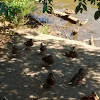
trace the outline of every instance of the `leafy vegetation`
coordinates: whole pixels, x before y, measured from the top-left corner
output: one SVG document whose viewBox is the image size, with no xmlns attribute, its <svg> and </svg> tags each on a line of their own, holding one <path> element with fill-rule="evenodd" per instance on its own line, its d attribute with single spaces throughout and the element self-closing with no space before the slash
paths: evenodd
<svg viewBox="0 0 100 100">
<path fill-rule="evenodd" d="M 49 28 L 48 24 L 44 24 L 42 28 L 42 33 L 45 34 L 49 34 L 50 32 L 50 26 Z"/>
<path fill-rule="evenodd" d="M 24 16 L 28 14 L 35 8 L 37 1 L 33 0 L 0 0 L 0 19 L 3 21 L 7 20 L 14 23 L 15 24 L 19 25 L 23 23 L 24 23 Z M 75 10 L 76 14 L 79 12 L 82 13 L 84 10 L 87 11 L 87 4 L 89 1 L 91 5 L 97 5 L 98 10 L 95 12 L 94 17 L 96 21 L 99 17 L 100 19 L 100 0 L 99 1 L 97 0 L 74 0 L 74 2 L 78 2 L 78 4 Z M 52 4 L 53 0 L 39 0 L 39 2 L 42 2 L 43 6 L 43 13 L 47 12 L 48 13 L 52 13 L 53 9 L 53 5 Z"/>
<path fill-rule="evenodd" d="M 0 3 L 0 14 L 1 18 L 4 18 L 4 20 L 7 20 L 14 23 L 19 24 L 24 22 L 24 16 L 28 14 L 34 9 L 36 2 L 35 0 L 1 0 Z"/>
<path fill-rule="evenodd" d="M 100 0 L 74 0 L 74 2 L 78 1 L 78 4 L 75 10 L 76 14 L 79 12 L 82 13 L 84 9 L 86 12 L 87 10 L 87 2 L 90 2 L 91 5 L 97 5 L 98 10 L 95 12 L 94 17 L 96 21 L 100 16 Z"/>
<path fill-rule="evenodd" d="M 53 0 L 40 0 L 38 1 L 43 3 L 43 13 L 47 12 L 48 13 L 52 13 L 53 9 L 52 5 L 53 6 L 52 4 Z"/>
</svg>

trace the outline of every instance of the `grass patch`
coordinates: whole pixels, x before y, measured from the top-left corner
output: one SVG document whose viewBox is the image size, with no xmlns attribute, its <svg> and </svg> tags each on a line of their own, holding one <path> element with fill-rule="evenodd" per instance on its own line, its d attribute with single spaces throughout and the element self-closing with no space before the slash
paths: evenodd
<svg viewBox="0 0 100 100">
<path fill-rule="evenodd" d="M 50 28 L 48 24 L 44 24 L 42 28 L 42 33 L 44 34 L 48 34 L 46 35 L 50 34 Z"/>
</svg>

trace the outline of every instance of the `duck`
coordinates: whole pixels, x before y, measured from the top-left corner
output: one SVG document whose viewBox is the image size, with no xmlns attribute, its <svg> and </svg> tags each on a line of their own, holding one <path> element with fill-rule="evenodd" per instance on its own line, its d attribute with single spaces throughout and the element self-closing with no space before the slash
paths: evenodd
<svg viewBox="0 0 100 100">
<path fill-rule="evenodd" d="M 15 57 L 18 55 L 19 55 L 19 51 L 17 47 L 14 45 L 12 48 L 12 56 Z"/>
<path fill-rule="evenodd" d="M 52 55 L 49 55 L 44 57 L 43 56 L 42 60 L 45 64 L 45 67 L 47 67 L 53 64 L 54 62 L 54 57 L 53 59 Z"/>
<path fill-rule="evenodd" d="M 65 52 L 65 56 L 72 58 L 74 58 L 78 57 L 76 50 L 75 52 L 75 47 L 72 47 L 72 50 L 68 51 L 70 52 Z"/>
<path fill-rule="evenodd" d="M 75 13 L 74 11 L 67 8 L 65 11 L 66 14 L 70 14 Z"/>
<path fill-rule="evenodd" d="M 73 30 L 72 31 L 73 35 L 75 35 L 79 32 L 79 28 L 80 27 L 76 28 Z"/>
<path fill-rule="evenodd" d="M 48 78 L 47 76 L 46 83 L 45 82 L 44 87 L 49 88 L 50 88 L 54 87 L 55 83 L 55 79 L 53 73 L 49 73 Z"/>
<path fill-rule="evenodd" d="M 24 44 L 28 50 L 32 45 L 33 47 L 33 40 L 31 39 L 27 40 L 29 41 L 24 42 Z"/>
<path fill-rule="evenodd" d="M 81 100 L 99 100 L 99 98 L 97 94 L 95 94 L 97 93 L 93 91 L 90 96 L 85 96 L 80 99 Z"/>
<path fill-rule="evenodd" d="M 88 19 L 87 19 L 84 21 L 79 22 L 79 25 L 82 26 L 88 22 Z"/>
<path fill-rule="evenodd" d="M 40 45 L 40 52 L 41 54 L 45 54 L 47 50 L 46 46 L 45 45 L 44 46 L 42 42 Z"/>
<path fill-rule="evenodd" d="M 85 74 L 86 74 L 84 69 L 82 68 L 80 68 L 78 73 L 75 74 L 73 78 L 72 78 L 68 84 L 71 85 L 81 85 L 82 81 L 85 76 Z"/>
</svg>

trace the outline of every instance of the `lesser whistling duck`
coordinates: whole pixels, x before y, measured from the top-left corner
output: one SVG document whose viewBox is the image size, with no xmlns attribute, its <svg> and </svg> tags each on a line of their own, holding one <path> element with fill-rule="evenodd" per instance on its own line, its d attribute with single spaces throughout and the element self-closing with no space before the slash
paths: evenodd
<svg viewBox="0 0 100 100">
<path fill-rule="evenodd" d="M 78 73 L 75 74 L 73 78 L 72 78 L 68 84 L 71 85 L 80 85 L 81 84 L 83 79 L 85 76 L 85 72 L 83 68 L 80 68 Z"/>
<path fill-rule="evenodd" d="M 42 58 L 42 59 L 45 63 L 45 67 L 49 67 L 48 66 L 53 64 L 54 62 L 54 58 L 50 55 L 47 56 Z"/>
<path fill-rule="evenodd" d="M 65 52 L 65 56 L 72 58 L 74 58 L 78 57 L 76 50 L 75 52 L 75 47 L 72 47 L 72 50 L 68 51 L 70 52 Z"/>
<path fill-rule="evenodd" d="M 47 50 L 46 46 L 41 43 L 40 48 L 40 52 L 41 54 L 45 54 Z"/>
</svg>

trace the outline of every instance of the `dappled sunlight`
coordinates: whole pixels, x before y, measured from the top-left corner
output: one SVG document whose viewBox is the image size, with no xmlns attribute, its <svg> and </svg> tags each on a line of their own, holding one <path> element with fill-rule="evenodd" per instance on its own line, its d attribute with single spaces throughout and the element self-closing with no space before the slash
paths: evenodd
<svg viewBox="0 0 100 100">
<path fill-rule="evenodd" d="M 34 77 L 35 75 L 39 75 L 40 72 L 37 72 L 31 71 L 27 68 L 25 69 L 24 69 L 22 73 L 20 74 L 29 76 Z"/>
<path fill-rule="evenodd" d="M 36 98 L 37 97 L 33 95 L 29 95 L 29 98 L 32 99 Z"/>
<path fill-rule="evenodd" d="M 68 98 L 68 100 L 76 100 L 76 98 Z"/>
<path fill-rule="evenodd" d="M 89 76 L 87 77 L 91 77 L 94 82 L 95 83 L 99 85 L 100 83 L 100 72 L 98 71 L 96 71 L 92 70 L 88 72 L 88 74 Z"/>
<path fill-rule="evenodd" d="M 45 35 L 34 35 L 34 32 L 29 32 L 29 34 L 27 35 L 21 35 L 21 33 L 14 38 L 12 39 L 17 40 L 13 43 L 18 46 L 21 55 L 15 58 L 9 58 L 10 55 L 11 57 L 11 51 L 13 44 L 7 44 L 5 48 L 5 49 L 8 49 L 4 51 L 2 49 L 2 55 L 0 59 L 0 76 L 0 82 L 1 80 L 0 87 L 0 93 L 4 94 L 6 93 L 8 98 L 12 98 L 12 96 L 16 96 L 16 100 L 27 100 L 30 98 L 38 98 L 38 100 L 76 100 L 85 95 L 91 93 L 92 89 L 98 93 L 100 92 L 99 88 L 100 80 L 99 76 L 100 76 L 99 72 L 100 68 L 100 58 L 99 60 L 100 50 L 98 49 L 94 49 L 91 47 L 87 45 L 87 47 L 85 48 L 86 45 L 78 44 L 74 41 L 63 39 L 60 39 L 56 37 L 52 37 Z M 78 71 L 81 67 L 85 69 L 87 73 L 86 78 L 86 84 L 83 84 L 79 86 L 69 86 L 68 83 L 72 78 Z M 43 86 L 49 73 L 53 73 L 56 81 L 54 88 L 48 89 L 44 89 Z M 44 62 L 42 60 L 43 56 L 44 57 L 48 55 L 52 55 L 54 59 L 54 64 L 51 65 L 49 69 L 44 66 L 42 66 Z M 65 56 L 65 52 L 71 50 L 72 46 L 76 46 L 76 51 L 78 55 L 78 57 L 74 58 L 70 58 Z M 24 42 L 32 37 L 34 43 L 30 50 L 24 50 L 25 46 L 24 47 Z M 42 43 L 46 46 L 47 50 L 46 54 L 40 54 L 40 44 Z M 25 33 L 25 32 L 26 31 L 22 32 Z M 12 100 L 14 99 L 9 99 Z"/>
<path fill-rule="evenodd" d="M 1 85 L 0 85 L 2 88 L 3 89 L 7 88 L 9 86 L 7 84 L 3 84 Z M 1 93 L 2 91 L 3 90 L 0 91 Z"/>
<path fill-rule="evenodd" d="M 16 90 L 12 90 L 8 93 L 12 93 L 17 95 L 18 93 L 18 91 Z"/>
<path fill-rule="evenodd" d="M 60 77 L 64 76 L 64 73 L 63 75 L 62 70 L 51 70 Z"/>
</svg>

